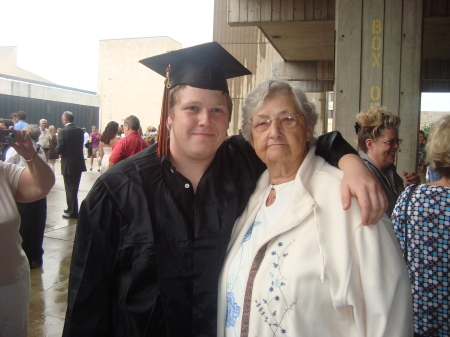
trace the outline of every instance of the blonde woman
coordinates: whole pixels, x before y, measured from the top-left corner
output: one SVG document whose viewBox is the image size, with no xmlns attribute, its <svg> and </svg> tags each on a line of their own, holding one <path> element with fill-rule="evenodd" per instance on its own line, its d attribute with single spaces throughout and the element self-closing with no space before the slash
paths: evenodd
<svg viewBox="0 0 450 337">
<path fill-rule="evenodd" d="M 377 106 L 361 111 L 356 117 L 355 130 L 357 134 L 357 144 L 361 157 L 368 167 L 379 181 L 388 199 L 388 207 L 386 214 L 390 217 L 394 208 L 397 199 L 404 189 L 403 179 L 397 173 L 395 164 L 396 154 L 403 140 L 398 137 L 399 134 L 400 118 L 390 112 L 387 108 Z M 420 177 L 414 172 L 410 173 L 402 172 L 408 184 L 420 182 Z"/>
<path fill-rule="evenodd" d="M 450 315 L 447 308 L 450 295 L 448 288 L 448 276 L 450 272 L 448 257 L 449 248 L 448 239 L 448 234 L 450 230 L 450 216 L 449 212 L 450 198 L 450 115 L 446 115 L 434 123 L 426 147 L 426 162 L 443 177 L 439 180 L 431 183 L 410 186 L 400 195 L 392 215 L 392 221 L 394 228 L 407 262 L 412 287 L 415 336 L 450 336 Z"/>
</svg>

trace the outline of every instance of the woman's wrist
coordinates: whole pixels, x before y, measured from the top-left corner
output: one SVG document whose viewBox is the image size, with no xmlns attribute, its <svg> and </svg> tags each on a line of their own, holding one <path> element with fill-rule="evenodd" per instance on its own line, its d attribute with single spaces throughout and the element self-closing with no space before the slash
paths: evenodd
<svg viewBox="0 0 450 337">
<path fill-rule="evenodd" d="M 26 159 L 25 157 L 21 157 L 26 161 L 24 162 L 30 162 L 35 159 L 35 158 L 37 154 L 36 150 L 33 155 L 30 159 Z"/>
</svg>

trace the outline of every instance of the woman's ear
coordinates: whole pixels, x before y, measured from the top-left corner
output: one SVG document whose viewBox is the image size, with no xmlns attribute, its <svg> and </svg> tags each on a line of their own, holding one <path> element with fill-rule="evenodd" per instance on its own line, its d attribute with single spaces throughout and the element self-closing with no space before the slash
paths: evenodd
<svg viewBox="0 0 450 337">
<path fill-rule="evenodd" d="M 308 128 L 307 135 L 307 142 L 308 142 L 312 139 L 313 135 L 313 130 L 310 128 Z"/>
<path fill-rule="evenodd" d="M 374 146 L 374 140 L 369 138 L 370 139 L 366 139 L 365 142 L 366 146 L 368 150 L 372 150 Z"/>
</svg>

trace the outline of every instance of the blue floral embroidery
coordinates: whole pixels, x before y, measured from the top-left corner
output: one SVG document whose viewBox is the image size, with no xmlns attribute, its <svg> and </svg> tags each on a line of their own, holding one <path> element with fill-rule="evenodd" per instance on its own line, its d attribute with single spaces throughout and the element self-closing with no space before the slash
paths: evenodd
<svg viewBox="0 0 450 337">
<path fill-rule="evenodd" d="M 251 237 L 254 226 L 255 227 L 261 224 L 261 222 L 259 221 L 254 221 L 252 225 L 248 230 L 245 235 L 242 242 L 244 242 L 248 241 Z"/>
<path fill-rule="evenodd" d="M 234 294 L 233 292 L 227 292 L 227 312 L 226 327 L 234 327 L 236 323 L 236 318 L 239 317 L 241 309 L 235 301 Z"/>
<path fill-rule="evenodd" d="M 291 301 L 285 296 L 284 289 L 286 286 L 287 280 L 283 272 L 283 261 L 288 255 L 288 251 L 290 247 L 296 240 L 295 239 L 285 247 L 283 242 L 275 243 L 278 247 L 276 250 L 268 252 L 266 258 L 271 258 L 271 262 L 274 268 L 268 273 L 271 280 L 268 289 L 269 291 L 266 298 L 258 299 L 254 300 L 258 313 L 263 317 L 265 322 L 273 334 L 273 336 L 286 335 L 287 331 L 283 323 L 286 314 L 294 309 L 294 308 L 299 303 L 297 299 Z M 274 308 L 278 308 L 282 309 L 282 312 L 278 313 Z M 277 301 L 279 304 L 275 305 L 273 304 Z"/>
</svg>

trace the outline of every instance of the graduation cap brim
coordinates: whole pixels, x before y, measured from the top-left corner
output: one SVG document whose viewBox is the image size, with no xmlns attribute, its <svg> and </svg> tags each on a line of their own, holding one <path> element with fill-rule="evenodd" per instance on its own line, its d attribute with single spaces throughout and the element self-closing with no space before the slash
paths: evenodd
<svg viewBox="0 0 450 337">
<path fill-rule="evenodd" d="M 251 74 L 251 72 L 246 68 L 225 49 L 218 42 L 212 42 L 177 50 L 147 58 L 139 62 L 164 77 L 166 76 L 166 70 L 170 64 L 170 75 L 171 87 L 183 84 L 198 88 L 223 91 L 228 93 L 228 87 L 226 81 L 228 79 Z"/>
</svg>

